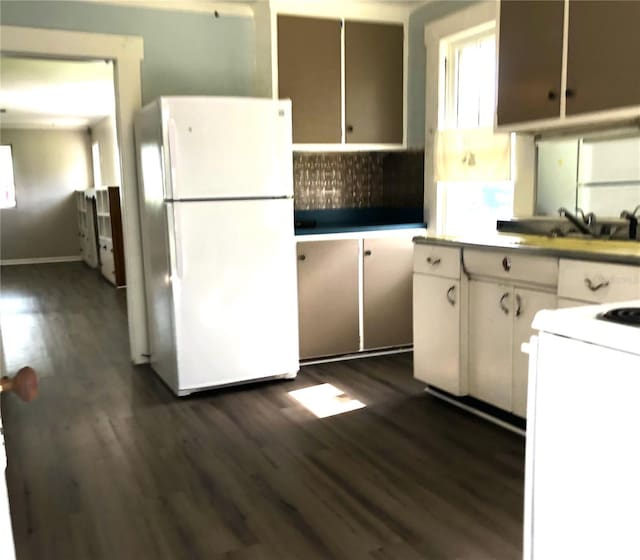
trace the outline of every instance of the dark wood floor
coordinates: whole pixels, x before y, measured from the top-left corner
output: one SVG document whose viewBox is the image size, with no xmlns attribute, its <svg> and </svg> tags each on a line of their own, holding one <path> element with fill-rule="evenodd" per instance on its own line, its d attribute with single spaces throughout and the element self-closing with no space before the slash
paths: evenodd
<svg viewBox="0 0 640 560">
<path fill-rule="evenodd" d="M 9 463 L 7 477 L 18 560 L 95 559 L 351 559 L 506 559 L 521 557 L 524 439 L 424 394 L 422 385 L 412 379 L 410 354 L 305 367 L 297 379 L 212 392 L 179 400 L 175 398 L 146 366 L 134 367 L 129 361 L 124 292 L 115 290 L 82 265 L 77 263 L 2 268 L 1 323 L 8 370 L 27 364 L 37 367 L 42 378 L 40 399 L 26 406 L 11 395 L 2 395 L 2 410 Z M 362 410 L 318 420 L 289 397 L 287 391 L 323 382 L 331 382 L 368 405 Z"/>
</svg>

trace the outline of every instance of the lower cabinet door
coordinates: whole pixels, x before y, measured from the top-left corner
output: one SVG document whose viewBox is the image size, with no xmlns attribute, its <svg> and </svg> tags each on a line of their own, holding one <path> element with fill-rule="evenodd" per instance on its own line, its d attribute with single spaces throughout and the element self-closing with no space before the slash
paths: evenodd
<svg viewBox="0 0 640 560">
<path fill-rule="evenodd" d="M 469 281 L 469 325 L 468 372 L 469 394 L 481 400 L 511 412 L 512 390 L 512 364 L 514 291 L 512 287 L 494 283 L 479 281 Z"/>
<path fill-rule="evenodd" d="M 520 347 L 523 343 L 528 342 L 535 331 L 531 328 L 531 324 L 537 312 L 543 309 L 555 309 L 557 305 L 557 296 L 553 294 L 516 288 L 515 293 L 513 324 L 512 390 L 512 413 L 522 417 L 526 417 L 528 380 L 528 365 L 529 355 L 522 352 Z"/>
<path fill-rule="evenodd" d="M 460 281 L 420 274 L 413 274 L 413 302 L 414 376 L 421 381 L 458 396 L 467 393 L 461 381 L 460 352 Z"/>
<path fill-rule="evenodd" d="M 302 359 L 358 352 L 360 348 L 359 331 L 359 241 L 355 239 L 343 240 L 301 242 L 297 244 L 298 272 L 299 324 L 300 355 Z"/>
<path fill-rule="evenodd" d="M 364 239 L 363 272 L 363 327 L 364 349 L 371 349 L 412 344 L 412 288 L 413 242 L 411 237 L 389 237 L 376 239 Z"/>
</svg>

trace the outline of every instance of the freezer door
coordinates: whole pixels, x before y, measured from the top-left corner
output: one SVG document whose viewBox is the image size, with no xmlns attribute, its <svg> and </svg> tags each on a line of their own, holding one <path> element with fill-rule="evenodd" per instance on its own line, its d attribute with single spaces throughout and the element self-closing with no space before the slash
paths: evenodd
<svg viewBox="0 0 640 560">
<path fill-rule="evenodd" d="M 174 314 L 177 349 L 179 394 L 185 394 L 194 390 L 273 376 L 294 375 L 298 369 L 297 285 L 292 200 L 187 202 L 173 203 L 172 275 Z"/>
<path fill-rule="evenodd" d="M 177 200 L 223 198 L 293 196 L 291 102 L 266 99 L 199 97 L 170 97 L 161 99 L 165 156 L 167 175 L 165 198 Z"/>
</svg>

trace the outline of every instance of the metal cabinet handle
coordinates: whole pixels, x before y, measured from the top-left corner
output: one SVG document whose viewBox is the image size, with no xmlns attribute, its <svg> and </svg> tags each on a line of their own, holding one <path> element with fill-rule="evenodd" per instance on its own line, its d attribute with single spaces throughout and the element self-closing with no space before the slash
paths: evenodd
<svg viewBox="0 0 640 560">
<path fill-rule="evenodd" d="M 555 100 L 557 97 L 557 93 L 553 90 L 549 90 L 547 96 L 549 101 L 550 100 Z"/>
<path fill-rule="evenodd" d="M 507 256 L 505 256 L 502 261 L 502 266 L 504 270 L 504 271 L 509 272 L 511 269 L 512 264 L 511 263 L 511 259 Z"/>
<path fill-rule="evenodd" d="M 603 281 L 598 283 L 594 283 L 590 278 L 585 278 L 585 284 L 588 288 L 590 290 L 594 292 L 598 291 L 602 288 L 609 286 L 609 281 Z"/>
<path fill-rule="evenodd" d="M 522 299 L 520 295 L 516 293 L 515 297 L 516 301 L 516 305 L 515 316 L 518 317 L 521 315 L 522 311 Z"/>
<path fill-rule="evenodd" d="M 571 98 L 575 96 L 575 92 L 573 89 L 567 88 L 565 91 L 565 95 L 567 98 Z"/>
<path fill-rule="evenodd" d="M 302 261 L 306 260 L 306 256 L 303 254 L 298 256 L 298 260 Z"/>
<path fill-rule="evenodd" d="M 371 250 L 367 250 L 365 251 L 364 252 L 364 256 L 370 256 L 372 255 L 372 251 Z"/>
<path fill-rule="evenodd" d="M 499 301 L 499 303 L 500 307 L 505 314 L 509 314 L 509 309 L 505 304 L 505 300 L 508 299 L 509 295 L 510 295 L 509 292 L 505 292 L 501 297 Z"/>
<path fill-rule="evenodd" d="M 442 259 L 438 258 L 427 257 L 426 261 L 433 266 L 436 266 L 440 264 Z"/>
<path fill-rule="evenodd" d="M 454 285 L 447 290 L 446 298 L 447 296 L 447 301 L 453 306 L 455 306 L 456 302 L 454 294 L 455 294 L 455 290 L 456 286 Z"/>
</svg>

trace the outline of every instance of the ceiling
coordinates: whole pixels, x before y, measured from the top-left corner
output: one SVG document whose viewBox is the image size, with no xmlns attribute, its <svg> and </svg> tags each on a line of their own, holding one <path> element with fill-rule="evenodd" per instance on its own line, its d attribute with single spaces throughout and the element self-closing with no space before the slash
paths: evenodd
<svg viewBox="0 0 640 560">
<path fill-rule="evenodd" d="M 84 128 L 93 124 L 114 112 L 115 103 L 113 79 L 113 66 L 111 62 L 103 61 L 73 61 L 9 57 L 3 56 L 0 60 L 0 108 L 5 110 L 0 116 L 0 123 L 3 127 L 22 128 Z"/>
</svg>

